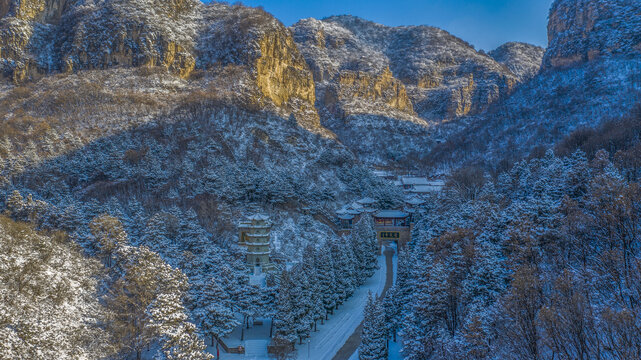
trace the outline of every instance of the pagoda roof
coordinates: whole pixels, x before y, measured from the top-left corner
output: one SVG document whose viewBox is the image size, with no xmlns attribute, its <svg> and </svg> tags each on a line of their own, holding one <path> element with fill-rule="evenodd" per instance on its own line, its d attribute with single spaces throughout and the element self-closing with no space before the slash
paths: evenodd
<svg viewBox="0 0 641 360">
<path fill-rule="evenodd" d="M 363 205 L 357 202 L 353 202 L 353 203 L 349 205 L 349 208 L 353 209 L 358 210 L 363 208 Z"/>
<path fill-rule="evenodd" d="M 355 201 L 359 204 L 364 205 L 370 205 L 375 203 L 376 201 L 373 199 L 369 197 L 366 197 L 362 199 Z"/>
<path fill-rule="evenodd" d="M 405 201 L 407 204 L 414 205 L 420 205 L 425 203 L 425 201 L 415 196 L 410 198 Z"/>
<path fill-rule="evenodd" d="M 248 216 L 247 219 L 253 221 L 268 221 L 269 219 L 269 217 L 265 215 L 259 214 L 253 214 L 255 215 Z"/>
</svg>

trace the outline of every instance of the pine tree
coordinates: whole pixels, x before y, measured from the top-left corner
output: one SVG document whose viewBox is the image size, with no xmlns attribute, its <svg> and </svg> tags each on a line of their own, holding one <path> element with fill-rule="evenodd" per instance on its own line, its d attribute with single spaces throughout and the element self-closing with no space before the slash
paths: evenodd
<svg viewBox="0 0 641 360">
<path fill-rule="evenodd" d="M 376 299 L 370 291 L 364 311 L 364 315 L 363 328 L 361 338 L 361 343 L 358 350 L 359 356 L 359 360 L 383 360 L 388 358 L 388 350 L 386 345 L 387 341 L 387 336 L 384 311 L 381 302 Z"/>
<path fill-rule="evenodd" d="M 152 314 L 148 311 L 151 305 L 163 294 L 173 294 L 182 298 L 188 286 L 187 277 L 179 270 L 173 268 L 166 263 L 155 253 L 145 247 L 137 248 L 126 246 L 122 246 L 116 249 L 119 267 L 118 272 L 111 276 L 120 275 L 113 283 L 107 302 L 108 306 L 115 318 L 110 325 L 112 334 L 126 350 L 135 352 L 139 360 L 143 349 L 151 343 L 158 335 L 158 322 L 153 322 Z"/>
<path fill-rule="evenodd" d="M 214 345 L 214 339 L 218 339 L 223 337 L 232 332 L 235 327 L 239 325 L 238 321 L 235 317 L 232 311 L 232 305 L 231 298 L 228 293 L 223 290 L 216 280 L 212 279 L 206 284 L 200 301 L 202 305 L 196 313 L 201 320 L 200 327 L 204 333 L 211 337 L 211 344 Z"/>
<path fill-rule="evenodd" d="M 385 315 L 385 323 L 387 327 L 387 335 L 391 334 L 395 343 L 398 329 L 400 325 L 402 313 L 401 310 L 401 306 L 398 297 L 398 293 L 396 285 L 394 285 L 388 289 L 385 295 L 383 302 L 384 311 Z"/>
<path fill-rule="evenodd" d="M 319 288 L 319 292 L 318 294 L 322 301 L 325 311 L 325 319 L 327 319 L 327 314 L 333 311 L 336 306 L 338 295 L 336 289 L 335 266 L 330 251 L 331 251 L 330 244 L 327 243 L 315 250 L 315 255 L 317 267 L 317 276 Z"/>
<path fill-rule="evenodd" d="M 141 242 L 143 245 L 148 247 L 154 251 L 169 257 L 173 252 L 173 243 L 170 239 L 170 235 L 168 229 L 167 213 L 159 212 L 150 217 L 142 237 Z"/>
<path fill-rule="evenodd" d="M 205 232 L 200 225 L 197 214 L 193 209 L 190 209 L 185 212 L 181 221 L 181 227 L 180 231 L 182 248 L 184 250 L 188 250 L 195 254 L 201 254 L 208 245 L 208 240 Z"/>
<path fill-rule="evenodd" d="M 376 232 L 374 231 L 372 217 L 366 214 L 361 217 L 361 218 L 355 225 L 350 237 L 351 245 L 358 267 L 357 275 L 358 285 L 362 285 L 366 279 L 372 276 L 378 267 L 377 259 L 378 249 L 378 243 L 376 237 Z"/>
<path fill-rule="evenodd" d="M 321 284 L 319 283 L 318 270 L 318 265 L 316 261 L 315 251 L 314 247 L 310 245 L 305 248 L 303 255 L 302 269 L 307 279 L 308 287 L 306 290 L 310 303 L 310 315 L 314 325 L 314 332 L 316 329 L 317 321 L 325 318 L 326 312 L 323 302 Z"/>
<path fill-rule="evenodd" d="M 128 233 L 132 244 L 137 246 L 141 244 L 141 239 L 144 233 L 145 226 L 147 223 L 147 218 L 145 210 L 141 203 L 134 197 L 133 199 L 129 201 L 128 207 L 130 223 L 126 224 L 128 229 Z"/>
<path fill-rule="evenodd" d="M 284 270 L 281 276 L 278 292 L 276 306 L 277 311 L 274 320 L 274 330 L 275 339 L 280 339 L 291 344 L 297 340 L 296 321 L 296 306 L 292 293 L 294 284 L 292 282 L 291 275 L 288 271 Z"/>
<path fill-rule="evenodd" d="M 292 269 L 291 274 L 291 279 L 292 285 L 290 294 L 293 302 L 293 314 L 295 325 L 296 333 L 301 344 L 303 339 L 309 337 L 313 320 L 313 308 L 311 288 L 306 273 L 300 264 Z"/>
<path fill-rule="evenodd" d="M 344 239 L 334 239 L 331 244 L 331 253 L 335 267 L 336 290 L 337 296 L 337 307 L 348 299 L 354 291 L 354 281 L 355 271 L 353 261 L 353 257 L 349 256 L 348 251 L 351 252 L 351 248 L 347 249 Z"/>
<path fill-rule="evenodd" d="M 172 360 L 186 359 L 201 360 L 213 359 L 213 356 L 205 352 L 206 347 L 203 341 L 197 336 L 195 326 L 187 321 L 187 316 L 179 293 L 171 293 L 169 294 L 160 294 L 149 306 L 147 311 L 151 319 L 150 326 L 156 332 L 156 336 L 160 337 L 162 354 L 161 359 Z"/>
<path fill-rule="evenodd" d="M 112 263 L 112 259 L 115 253 L 118 248 L 127 245 L 128 241 L 128 237 L 123 228 L 121 222 L 117 219 L 108 215 L 103 215 L 94 219 L 93 219 L 89 226 L 90 226 L 91 232 L 107 267 L 111 267 Z"/>
<path fill-rule="evenodd" d="M 268 336 L 272 337 L 273 333 L 274 317 L 276 314 L 277 309 L 276 308 L 278 292 L 278 278 L 271 272 L 266 274 L 265 287 L 261 289 L 260 306 L 259 314 L 260 313 L 262 317 L 271 318 L 270 335 Z"/>
</svg>

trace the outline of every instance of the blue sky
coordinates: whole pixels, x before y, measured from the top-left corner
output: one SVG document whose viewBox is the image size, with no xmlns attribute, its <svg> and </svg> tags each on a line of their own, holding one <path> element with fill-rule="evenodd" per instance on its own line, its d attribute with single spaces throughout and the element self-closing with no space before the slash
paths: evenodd
<svg viewBox="0 0 641 360">
<path fill-rule="evenodd" d="M 472 44 L 478 49 L 491 50 L 508 41 L 521 41 L 543 46 L 547 46 L 547 14 L 553 0 L 376 0 L 242 0 L 244 4 L 250 6 L 262 6 L 288 26 L 303 18 L 322 18 L 333 15 L 350 14 L 390 26 L 407 25 L 430 25 L 444 29 Z"/>
</svg>

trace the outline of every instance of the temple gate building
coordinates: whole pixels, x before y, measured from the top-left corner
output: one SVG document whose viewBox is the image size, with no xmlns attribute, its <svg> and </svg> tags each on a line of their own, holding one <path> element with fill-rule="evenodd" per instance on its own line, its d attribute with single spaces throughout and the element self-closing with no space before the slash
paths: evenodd
<svg viewBox="0 0 641 360">
<path fill-rule="evenodd" d="M 246 221 L 241 221 L 239 225 L 239 245 L 243 246 L 247 248 L 247 256 L 246 261 L 249 268 L 254 274 L 258 274 L 262 272 L 274 270 L 274 265 L 270 259 L 270 239 L 271 223 L 269 217 L 262 215 L 255 215 L 248 217 Z"/>
<path fill-rule="evenodd" d="M 388 245 L 393 242 L 396 242 L 399 248 L 404 248 L 411 239 L 411 232 L 413 225 L 410 214 L 399 210 L 383 210 L 374 214 L 374 231 L 375 229 L 380 250 L 383 245 Z"/>
</svg>

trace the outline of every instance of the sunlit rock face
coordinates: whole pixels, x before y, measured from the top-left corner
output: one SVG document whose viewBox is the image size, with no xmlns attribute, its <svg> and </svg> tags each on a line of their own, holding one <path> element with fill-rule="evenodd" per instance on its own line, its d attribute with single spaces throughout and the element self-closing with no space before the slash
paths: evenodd
<svg viewBox="0 0 641 360">
<path fill-rule="evenodd" d="M 65 0 L 0 0 L 0 68 L 2 77 L 16 83 L 39 79 L 45 75 L 59 73 L 73 73 L 86 70 L 122 67 L 161 68 L 181 79 L 189 79 L 196 70 L 200 73 L 232 67 L 251 80 L 238 91 L 243 99 L 252 103 L 246 105 L 265 107 L 265 100 L 281 110 L 283 116 L 294 115 L 299 124 L 311 130 L 323 132 L 314 104 L 316 93 L 312 73 L 296 45 L 290 31 L 271 15 L 259 9 L 215 3 L 206 5 L 196 0 L 116 0 L 96 2 Z M 238 76 L 220 81 L 239 81 Z"/>
<path fill-rule="evenodd" d="M 549 44 L 543 64 L 544 69 L 567 67 L 593 60 L 599 57 L 610 55 L 630 55 L 635 56 L 641 54 L 641 2 L 626 0 L 557 0 L 552 6 L 549 17 L 548 30 Z"/>
<path fill-rule="evenodd" d="M 319 93 L 330 91 L 329 101 L 324 101 L 334 109 L 339 106 L 344 114 L 353 114 L 356 99 L 368 99 L 371 103 L 381 99 L 376 109 L 370 108 L 371 113 L 397 112 L 412 113 L 423 120 L 437 122 L 454 118 L 485 109 L 488 105 L 509 94 L 521 78 L 486 54 L 476 51 L 472 46 L 442 30 L 428 26 L 388 27 L 351 16 L 338 16 L 322 20 L 310 19 L 302 20 L 292 27 L 294 37 L 313 72 Z M 382 77 L 396 81 L 394 87 L 400 91 L 383 92 L 383 96 L 363 96 L 362 91 L 344 91 L 346 81 L 352 83 L 351 77 L 357 79 L 360 88 L 369 88 L 369 78 L 376 79 Z"/>
</svg>

